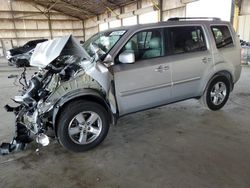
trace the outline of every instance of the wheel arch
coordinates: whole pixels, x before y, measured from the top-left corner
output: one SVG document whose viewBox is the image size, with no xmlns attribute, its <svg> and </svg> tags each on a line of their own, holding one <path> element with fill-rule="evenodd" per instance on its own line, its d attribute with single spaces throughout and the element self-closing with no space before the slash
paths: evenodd
<svg viewBox="0 0 250 188">
<path fill-rule="evenodd" d="M 79 100 L 84 100 L 88 101 L 95 102 L 103 106 L 107 112 L 109 114 L 108 119 L 111 124 L 115 124 L 116 120 L 116 116 L 112 113 L 111 109 L 107 101 L 106 101 L 104 96 L 97 91 L 93 89 L 84 89 L 84 92 L 82 91 L 75 92 L 61 98 L 55 105 L 55 107 L 53 111 L 52 119 L 53 123 L 53 127 L 55 131 L 56 137 L 57 135 L 57 128 L 58 118 L 59 118 L 62 111 L 66 106 L 72 102 Z"/>
<path fill-rule="evenodd" d="M 223 76 L 227 78 L 230 84 L 230 91 L 232 91 L 234 87 L 233 78 L 232 73 L 228 72 L 230 71 L 225 70 L 221 70 L 217 72 L 212 75 L 207 83 L 203 89 L 203 94 L 206 89 L 215 78 L 219 76 Z"/>
</svg>

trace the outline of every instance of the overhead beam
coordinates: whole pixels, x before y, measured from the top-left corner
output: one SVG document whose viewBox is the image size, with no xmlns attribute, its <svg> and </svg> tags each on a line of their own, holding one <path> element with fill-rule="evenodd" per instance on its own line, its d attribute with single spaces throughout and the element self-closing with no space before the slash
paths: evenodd
<svg viewBox="0 0 250 188">
<path fill-rule="evenodd" d="M 139 0 L 131 0 L 117 1 L 119 2 L 108 0 L 101 0 L 96 4 L 92 4 L 95 5 L 102 5 L 103 7 L 100 11 L 90 10 L 91 4 L 90 0 L 80 1 L 74 1 L 74 3 L 70 1 L 64 0 L 16 0 L 19 1 L 23 1 L 27 2 L 31 4 L 31 3 L 45 7 L 45 10 L 41 10 L 38 6 L 36 7 L 40 12 L 44 12 L 46 16 L 48 11 L 53 10 L 55 10 L 66 15 L 68 15 L 82 20 L 94 17 L 105 12 L 105 10 L 112 13 L 113 14 L 117 15 L 114 9 L 119 8 L 138 1 Z M 87 8 L 83 7 L 85 4 Z M 64 12 L 63 8 L 64 9 L 66 10 Z"/>
<path fill-rule="evenodd" d="M 67 12 L 62 11 L 59 9 L 54 7 L 53 9 L 52 7 L 52 9 L 65 15 L 67 15 L 81 20 L 84 18 L 81 17 L 66 13 Z M 47 5 L 39 2 L 35 2 L 38 4 L 44 7 L 48 6 Z M 49 12 L 52 13 L 54 14 L 54 12 Z M 50 3 L 51 5 L 51 2 Z"/>
<path fill-rule="evenodd" d="M 89 10 L 83 9 L 68 2 L 62 1 L 60 0 L 60 4 L 61 3 L 68 6 L 66 7 L 68 8 L 82 12 L 86 13 L 87 14 L 91 14 L 89 15 L 93 16 L 97 15 L 93 12 Z"/>
<path fill-rule="evenodd" d="M 89 16 L 87 16 L 88 12 L 86 12 L 86 10 L 76 7 L 73 7 L 73 5 L 68 3 L 61 0 L 50 1 L 44 0 L 35 0 L 31 3 L 31 1 L 29 0 L 21 0 L 19 1 L 24 1 L 28 3 L 33 5 L 35 8 L 39 10 L 39 12 L 45 13 L 46 17 L 49 10 L 54 10 L 58 12 L 69 16 L 74 17 L 81 20 L 84 19 L 89 18 Z M 61 6 L 67 6 L 66 8 L 83 13 L 85 14 L 82 16 L 77 16 L 73 14 L 70 14 L 59 9 L 61 8 L 56 6 L 59 5 L 59 7 L 61 3 Z M 35 5 L 39 5 L 45 8 L 42 10 Z M 53 14 L 56 12 L 49 12 Z M 94 16 L 96 15 L 92 15 L 90 16 Z"/>
<path fill-rule="evenodd" d="M 50 12 L 48 12 L 48 23 L 50 34 L 50 38 L 53 39 L 52 25 L 51 22 L 50 16 Z"/>
</svg>

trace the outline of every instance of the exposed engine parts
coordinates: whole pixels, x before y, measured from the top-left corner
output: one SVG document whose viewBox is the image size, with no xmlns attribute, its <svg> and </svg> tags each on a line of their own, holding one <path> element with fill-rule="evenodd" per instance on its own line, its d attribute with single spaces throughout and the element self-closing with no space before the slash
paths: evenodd
<svg viewBox="0 0 250 188">
<path fill-rule="evenodd" d="M 0 147 L 0 154 L 5 155 L 10 154 L 8 153 L 20 151 L 25 149 L 28 143 L 32 142 L 34 140 L 29 136 L 29 132 L 27 128 L 23 125 L 19 123 L 17 123 L 16 126 L 16 131 L 15 135 L 13 139 L 10 143 L 2 143 Z"/>
<path fill-rule="evenodd" d="M 70 79 L 72 75 L 72 71 L 68 71 L 63 69 L 64 67 L 60 65 L 60 70 L 56 66 L 54 70 L 53 67 L 49 67 L 48 70 L 41 70 L 34 74 L 27 85 L 23 84 L 23 90 L 19 96 L 15 96 L 13 100 L 19 105 L 16 107 L 11 107 L 6 104 L 5 109 L 9 112 L 13 112 L 16 117 L 16 133 L 14 137 L 10 143 L 3 143 L 0 147 L 0 154 L 4 155 L 25 149 L 27 144 L 31 142 L 34 139 L 31 137 L 36 137 L 35 140 L 43 146 L 49 145 L 49 138 L 45 134 L 46 130 L 53 127 L 50 123 L 50 114 L 44 114 L 42 110 L 38 107 L 42 107 L 42 103 L 58 88 L 62 80 L 66 80 Z M 26 77 L 22 76 L 23 81 L 26 82 Z M 25 75 L 26 68 L 25 70 L 21 75 Z M 65 69 L 71 69 L 67 65 Z"/>
<path fill-rule="evenodd" d="M 56 52 L 58 56 L 56 58 L 54 52 L 50 57 L 46 57 L 42 63 L 39 58 L 47 55 L 49 51 L 41 50 L 39 45 L 35 50 L 31 60 L 31 65 L 39 67 L 39 71 L 34 73 L 30 80 L 27 83 L 26 76 L 26 67 L 20 77 L 19 82 L 23 87 L 21 93 L 13 99 L 18 105 L 17 107 L 11 107 L 8 105 L 5 106 L 6 111 L 15 113 L 15 118 L 16 134 L 10 143 L 3 143 L 0 147 L 0 154 L 5 155 L 17 151 L 24 150 L 27 144 L 34 140 L 43 146 L 48 145 L 50 141 L 47 135 L 47 130 L 55 130 L 55 122 L 56 116 L 59 110 L 59 104 L 63 104 L 68 100 L 74 97 L 80 96 L 83 90 L 90 89 L 93 91 L 98 91 L 103 97 L 107 97 L 110 93 L 108 90 L 110 85 L 102 80 L 108 80 L 109 73 L 106 67 L 100 64 L 98 66 L 95 60 L 87 59 L 88 57 L 83 48 L 76 45 L 71 45 L 76 42 L 70 37 L 59 39 L 58 43 L 62 44 L 62 40 L 65 46 L 60 47 L 60 51 Z M 40 54 L 39 49 L 46 54 Z M 51 45 L 45 45 L 46 48 Z M 70 47 L 70 51 L 66 49 Z M 51 46 L 56 45 L 52 43 Z"/>
</svg>

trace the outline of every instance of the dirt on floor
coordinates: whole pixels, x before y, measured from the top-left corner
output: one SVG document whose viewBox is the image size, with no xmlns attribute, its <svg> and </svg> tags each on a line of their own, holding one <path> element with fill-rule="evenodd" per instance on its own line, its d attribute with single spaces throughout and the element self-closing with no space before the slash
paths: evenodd
<svg viewBox="0 0 250 188">
<path fill-rule="evenodd" d="M 120 119 L 117 125 L 111 128 L 106 140 L 98 147 L 93 150 L 83 153 L 71 153 L 62 148 L 56 141 L 52 140 L 49 146 L 41 148 L 39 153 L 34 151 L 39 147 L 34 141 L 25 151 L 5 156 L 0 156 L 0 187 L 10 188 L 35 187 L 43 188 L 52 187 L 72 187 L 129 188 L 147 187 L 188 188 L 250 188 L 250 182 L 250 128 L 250 67 L 243 67 L 241 79 L 236 85 L 227 104 L 222 110 L 215 112 L 203 108 L 197 100 L 190 100 L 126 116 Z M 7 79 L 8 75 L 20 73 L 20 69 L 0 65 L 0 107 L 0 141 L 9 141 L 13 134 L 13 128 L 14 115 L 4 111 L 3 106 L 7 103 L 11 103 L 10 98 L 14 96 L 20 87 L 13 85 L 14 79 Z M 36 71 L 32 67 L 29 72 Z"/>
</svg>

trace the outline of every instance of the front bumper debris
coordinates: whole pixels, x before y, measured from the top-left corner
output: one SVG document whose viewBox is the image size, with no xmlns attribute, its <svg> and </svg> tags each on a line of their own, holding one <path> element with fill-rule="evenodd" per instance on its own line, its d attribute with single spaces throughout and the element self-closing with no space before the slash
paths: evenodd
<svg viewBox="0 0 250 188">
<path fill-rule="evenodd" d="M 14 152 L 21 151 L 25 149 L 28 143 L 32 142 L 34 140 L 29 136 L 29 132 L 26 126 L 25 126 L 20 123 L 16 123 L 15 127 L 16 129 L 15 135 L 11 142 L 7 143 L 2 143 L 0 146 L 0 155 L 6 155 Z M 7 105 L 6 104 L 5 109 L 9 112 L 13 112 L 16 114 L 17 110 L 18 112 L 19 107 L 11 107 Z"/>
<path fill-rule="evenodd" d="M 3 155 L 7 155 L 13 152 L 18 151 L 24 150 L 26 148 L 26 144 L 22 143 L 17 143 L 16 140 L 14 140 L 10 143 L 2 143 L 0 147 L 0 154 Z"/>
</svg>

